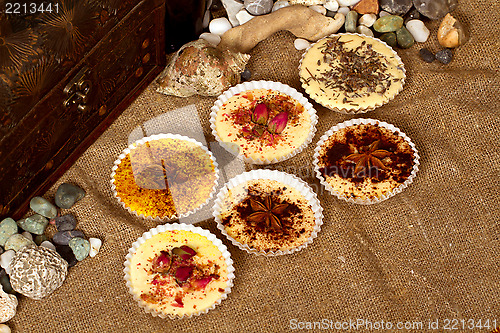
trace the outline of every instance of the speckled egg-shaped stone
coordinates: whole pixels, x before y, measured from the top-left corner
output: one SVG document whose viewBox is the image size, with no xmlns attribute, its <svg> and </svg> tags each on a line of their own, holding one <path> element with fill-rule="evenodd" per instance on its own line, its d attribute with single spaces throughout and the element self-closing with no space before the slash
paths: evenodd
<svg viewBox="0 0 500 333">
<path fill-rule="evenodd" d="M 13 235 L 18 233 L 18 226 L 16 222 L 11 218 L 5 218 L 0 224 L 0 246 L 5 246 L 6 241 Z"/>
<path fill-rule="evenodd" d="M 88 240 L 78 237 L 74 237 L 69 241 L 68 245 L 72 250 L 77 260 L 80 261 L 84 260 L 89 254 L 90 248 L 90 243 Z"/>
<path fill-rule="evenodd" d="M 10 264 L 11 273 L 10 274 L 10 281 L 14 290 L 28 297 L 38 300 L 47 296 L 63 284 L 67 274 L 68 264 L 57 252 L 47 248 L 34 245 L 30 245 L 25 247 L 16 253 Z"/>
<path fill-rule="evenodd" d="M 13 318 L 16 313 L 16 309 L 18 304 L 17 297 L 14 295 L 9 294 L 5 292 L 1 286 L 0 287 L 0 323 L 4 323 Z"/>
<path fill-rule="evenodd" d="M 35 214 L 31 216 L 21 220 L 17 221 L 17 224 L 24 230 L 37 235 L 41 235 L 44 233 L 45 229 L 49 223 L 49 221 L 43 216 L 39 214 Z"/>
<path fill-rule="evenodd" d="M 33 197 L 30 201 L 30 208 L 35 212 L 45 217 L 50 218 L 54 218 L 57 214 L 57 208 L 45 198 L 37 196 L 38 197 Z"/>
<path fill-rule="evenodd" d="M 54 219 L 56 227 L 59 232 L 64 231 L 74 230 L 76 226 L 77 222 L 76 218 L 71 214 L 67 214 L 62 216 L 61 216 Z"/>
<path fill-rule="evenodd" d="M 5 246 L 5 250 L 11 250 L 18 251 L 22 248 L 26 246 L 34 244 L 34 242 L 32 241 L 20 234 L 14 234 L 6 241 Z"/>
</svg>

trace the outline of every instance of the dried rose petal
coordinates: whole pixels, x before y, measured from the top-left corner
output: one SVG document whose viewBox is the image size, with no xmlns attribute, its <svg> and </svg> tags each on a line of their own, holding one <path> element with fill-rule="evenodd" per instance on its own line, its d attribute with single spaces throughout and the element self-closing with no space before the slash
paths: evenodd
<svg viewBox="0 0 500 333">
<path fill-rule="evenodd" d="M 266 105 L 262 103 L 258 103 L 254 109 L 252 116 L 252 121 L 255 123 L 262 125 L 266 125 L 268 120 L 269 114 L 269 113 L 268 109 Z"/>
<path fill-rule="evenodd" d="M 161 251 L 159 255 L 158 255 L 153 259 L 152 266 L 152 270 L 155 272 L 167 272 L 169 269 L 171 265 L 172 261 L 168 252 L 166 251 Z"/>
<path fill-rule="evenodd" d="M 209 276 L 204 278 L 198 279 L 192 282 L 191 284 L 195 289 L 200 290 L 205 288 L 212 279 L 213 278 Z"/>
<path fill-rule="evenodd" d="M 282 112 L 277 115 L 269 122 L 268 127 L 268 131 L 273 134 L 278 134 L 282 132 L 286 126 L 287 125 L 288 117 L 288 113 L 286 112 Z"/>
<path fill-rule="evenodd" d="M 194 256 L 195 254 L 196 256 L 196 251 L 189 247 L 185 245 L 183 245 L 183 246 L 172 249 L 172 254 L 177 256 L 181 258 L 183 260 L 188 260 Z"/>
<path fill-rule="evenodd" d="M 181 266 L 180 268 L 179 266 L 175 272 L 175 279 L 176 279 L 178 283 L 186 282 L 191 276 L 193 271 L 193 267 L 189 266 Z"/>
</svg>

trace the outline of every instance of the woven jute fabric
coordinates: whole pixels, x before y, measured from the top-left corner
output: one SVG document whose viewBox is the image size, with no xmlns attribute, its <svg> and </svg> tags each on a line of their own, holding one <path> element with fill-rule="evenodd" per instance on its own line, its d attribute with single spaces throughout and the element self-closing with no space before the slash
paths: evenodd
<svg viewBox="0 0 500 333">
<path fill-rule="evenodd" d="M 500 323 L 500 279 L 499 270 L 500 212 L 498 200 L 500 193 L 500 77 L 500 6 L 497 0 L 461 1 L 454 15 L 469 28 L 471 38 L 466 44 L 454 51 L 454 60 L 448 65 L 422 62 L 417 53 L 423 45 L 435 52 L 440 49 L 435 36 L 439 22 L 430 22 L 431 36 L 428 42 L 398 52 L 406 66 L 407 78 L 404 90 L 390 103 L 364 115 L 348 116 L 330 111 L 314 103 L 320 119 L 314 140 L 303 152 L 287 161 L 267 167 L 298 175 L 314 188 L 324 209 L 324 223 L 318 236 L 310 246 L 295 254 L 269 258 L 249 254 L 232 245 L 216 228 L 213 218 L 207 218 L 196 225 L 210 230 L 226 244 L 234 260 L 235 274 L 234 287 L 226 300 L 209 313 L 188 319 L 172 320 L 154 317 L 142 310 L 129 293 L 124 281 L 123 262 L 133 241 L 158 223 L 137 218 L 124 210 L 113 196 L 110 185 L 110 176 L 113 163 L 128 144 L 129 136 L 135 128 L 154 118 L 185 106 L 195 105 L 207 144 L 215 141 L 209 126 L 209 111 L 216 98 L 194 96 L 189 98 L 165 96 L 155 92 L 156 84 L 151 84 L 137 99 L 77 161 L 44 196 L 52 201 L 58 185 L 63 182 L 75 183 L 85 189 L 87 196 L 69 210 L 78 218 L 77 228 L 88 236 L 102 239 L 103 245 L 96 258 L 88 258 L 71 268 L 64 285 L 40 302 L 20 295 L 17 315 L 8 323 L 14 332 L 281 332 L 311 327 L 340 331 L 383 331 L 434 332 L 452 328 L 459 332 L 492 332 Z M 320 136 L 332 126 L 349 118 L 376 118 L 395 125 L 410 137 L 419 151 L 421 165 L 415 181 L 403 192 L 379 204 L 367 206 L 349 204 L 334 197 L 320 187 L 313 174 L 313 151 Z M 254 47 L 248 67 L 254 80 L 270 80 L 285 83 L 303 92 L 298 77 L 298 65 L 302 52 L 293 47 L 294 36 L 287 32 L 280 32 Z M 489 329 L 470 328 L 471 322 L 477 324 L 480 319 L 483 326 L 488 319 Z"/>
</svg>

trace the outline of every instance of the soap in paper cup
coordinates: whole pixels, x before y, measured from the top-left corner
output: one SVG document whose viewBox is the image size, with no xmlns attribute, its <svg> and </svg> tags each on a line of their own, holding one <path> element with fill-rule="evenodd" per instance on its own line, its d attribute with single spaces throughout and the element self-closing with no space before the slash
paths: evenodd
<svg viewBox="0 0 500 333">
<path fill-rule="evenodd" d="M 317 144 L 314 153 L 314 157 L 313 161 L 315 173 L 321 184 L 333 195 L 340 199 L 350 203 L 363 204 L 365 205 L 379 203 L 401 192 L 413 182 L 420 165 L 418 152 L 414 144 L 409 137 L 398 128 L 391 124 L 374 119 L 366 119 L 360 118 L 343 122 L 335 125 L 322 136 Z M 400 137 L 404 140 L 401 144 L 409 151 L 411 151 L 412 161 L 412 166 L 407 178 L 401 183 L 388 192 L 377 195 L 364 197 L 360 196 L 346 195 L 346 190 L 340 188 L 354 185 L 347 180 L 343 180 L 339 173 L 344 172 L 349 173 L 348 168 L 343 170 L 334 166 L 334 175 L 329 177 L 335 178 L 336 182 L 344 182 L 344 184 L 337 184 L 335 189 L 327 180 L 321 171 L 326 165 L 320 161 L 325 152 L 323 152 L 330 137 L 341 130 L 353 128 L 358 125 L 373 125 L 388 130 L 387 133 L 391 133 L 394 137 Z M 411 156 L 403 151 L 402 151 L 403 156 Z M 346 156 L 352 152 L 346 153 Z"/>
<path fill-rule="evenodd" d="M 258 255 L 271 256 L 290 254 L 306 248 L 317 236 L 323 222 L 323 210 L 315 193 L 305 181 L 293 175 L 275 170 L 258 169 L 243 173 L 229 180 L 219 192 L 214 204 L 213 214 L 218 228 L 234 245 L 247 252 Z M 289 234 L 303 230 L 304 235 L 296 241 L 287 238 L 281 233 L 276 237 L 282 237 L 266 248 L 266 243 L 274 236 L 269 236 L 269 228 L 263 228 L 263 224 L 256 224 L 245 219 L 237 212 L 237 225 L 234 230 L 226 229 L 225 220 L 229 213 L 233 214 L 236 209 L 248 209 L 250 197 L 260 202 L 265 202 L 265 198 L 270 194 L 270 190 L 274 190 L 275 200 L 272 204 L 274 210 L 279 204 L 286 203 L 290 205 L 278 217 L 287 222 L 285 231 Z M 292 208 L 294 203 L 298 207 L 310 207 L 299 210 L 303 216 L 303 220 L 296 219 L 291 227 L 289 223 L 298 215 L 286 215 Z M 242 225 L 246 228 L 246 233 L 255 236 L 256 241 L 245 242 L 246 235 L 233 237 L 235 230 L 239 230 Z M 286 245 L 276 246 L 283 239 Z M 284 191 L 285 195 L 280 195 L 280 191 Z M 250 196 L 251 192 L 259 196 Z M 291 199 L 297 197 L 301 199 Z"/>
<path fill-rule="evenodd" d="M 211 109 L 210 120 L 212 133 L 217 141 L 228 151 L 248 163 L 257 164 L 271 164 L 286 160 L 298 154 L 311 142 L 316 130 L 316 126 L 318 119 L 316 112 L 305 96 L 290 86 L 278 82 L 266 81 L 249 81 L 237 85 L 229 89 L 219 96 Z M 297 116 L 289 116 L 286 128 L 278 135 L 273 136 L 266 130 L 273 120 L 271 116 L 267 119 L 267 125 L 259 125 L 251 119 L 251 113 L 259 99 L 252 99 L 256 95 L 251 93 L 260 90 L 271 91 L 267 96 L 274 96 L 278 92 L 298 102 L 305 109 Z M 248 104 L 244 107 L 240 108 L 238 114 L 238 120 L 233 119 L 236 113 L 224 114 L 221 110 L 228 101 L 234 101 L 235 97 Z M 276 107 L 272 112 L 279 112 L 280 107 Z M 283 138 L 284 143 L 280 143 Z"/>
<path fill-rule="evenodd" d="M 205 313 L 213 309 L 227 297 L 233 287 L 234 273 L 233 261 L 225 245 L 214 235 L 207 230 L 191 225 L 174 223 L 161 225 L 146 232 L 134 242 L 129 250 L 124 263 L 124 277 L 129 292 L 144 311 L 154 316 L 173 319 L 188 318 Z M 224 263 L 227 268 L 218 274 L 224 281 L 211 280 L 202 290 L 212 296 L 204 306 L 202 301 L 195 298 L 200 295 L 192 293 L 191 302 L 185 299 L 191 291 L 187 290 L 182 299 L 185 303 L 186 311 L 179 311 L 179 307 L 168 304 L 165 309 L 157 307 L 151 302 L 145 301 L 151 299 L 140 293 L 144 290 L 139 288 L 141 279 L 153 279 L 145 284 L 155 281 L 159 288 L 166 285 L 162 280 L 156 280 L 156 277 L 147 277 L 151 264 L 146 260 L 142 262 L 140 255 L 148 256 L 147 250 L 152 256 L 156 255 L 162 250 L 173 246 L 178 247 L 182 244 L 196 248 L 196 244 L 200 244 L 200 250 L 206 258 L 200 260 Z M 187 308 L 193 302 L 200 302 L 200 307 L 192 310 Z M 220 252 L 220 257 L 213 253 L 215 248 Z M 217 283 L 221 285 L 211 285 L 211 283 Z M 175 243 L 170 239 L 176 239 Z M 171 283 L 176 284 L 175 279 Z"/>
<path fill-rule="evenodd" d="M 219 174 L 217 163 L 212 153 L 201 143 L 191 138 L 175 134 L 158 134 L 138 140 L 125 149 L 114 163 L 111 176 L 111 186 L 114 195 L 122 206 L 133 215 L 158 222 L 164 222 L 189 216 L 200 209 L 210 201 L 217 187 Z"/>
<path fill-rule="evenodd" d="M 327 36 L 310 45 L 305 51 L 299 63 L 299 76 L 302 86 L 311 99 L 330 110 L 346 114 L 353 114 L 364 113 L 375 109 L 391 101 L 402 91 L 406 76 L 406 71 L 402 60 L 392 48 L 380 39 L 356 33 L 341 33 Z M 359 52 L 366 52 L 364 59 L 349 59 L 341 66 L 336 66 L 341 51 L 333 47 L 335 41 L 340 38 L 345 45 L 349 42 L 364 42 L 363 47 Z M 327 59 L 328 52 L 326 52 L 327 45 L 331 46 L 332 52 L 336 55 Z M 359 87 L 355 86 L 356 79 L 363 82 Z M 369 97 L 364 96 L 368 93 L 368 85 L 372 91 Z M 365 74 L 367 78 L 361 79 L 361 74 Z"/>
</svg>

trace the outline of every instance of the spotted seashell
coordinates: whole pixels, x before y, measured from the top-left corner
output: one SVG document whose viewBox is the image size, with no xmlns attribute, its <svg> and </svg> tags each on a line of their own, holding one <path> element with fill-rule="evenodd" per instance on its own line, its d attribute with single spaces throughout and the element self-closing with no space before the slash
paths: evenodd
<svg viewBox="0 0 500 333">
<path fill-rule="evenodd" d="M 204 96 L 217 96 L 229 88 L 241 82 L 241 73 L 244 69 L 251 55 L 231 51 L 226 49 L 220 49 L 203 39 L 198 40 L 184 44 L 173 57 L 166 68 L 159 76 L 157 91 L 164 94 L 182 97 L 187 97 L 198 94 Z"/>
<path fill-rule="evenodd" d="M 29 245 L 17 251 L 9 266 L 11 271 L 10 276 L 10 281 L 13 289 L 18 292 L 28 297 L 39 300 L 45 297 L 62 285 L 66 277 L 68 264 L 57 252 L 51 249 L 34 245 Z"/>
<path fill-rule="evenodd" d="M 16 309 L 18 304 L 17 297 L 14 295 L 9 294 L 4 291 L 2 285 L 0 285 L 0 323 L 2 323 L 6 322 L 12 318 L 13 318 L 16 313 Z"/>
</svg>

